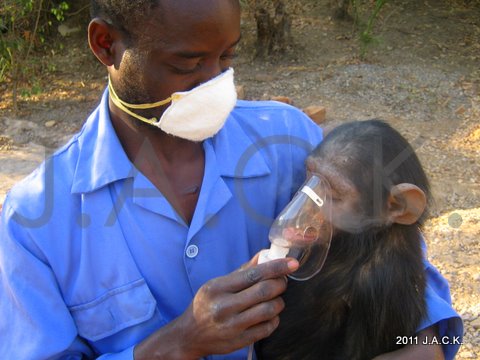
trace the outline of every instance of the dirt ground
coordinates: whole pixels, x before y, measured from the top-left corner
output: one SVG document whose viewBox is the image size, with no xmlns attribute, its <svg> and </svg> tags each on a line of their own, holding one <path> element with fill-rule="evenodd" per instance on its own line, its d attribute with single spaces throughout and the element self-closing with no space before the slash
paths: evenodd
<svg viewBox="0 0 480 360">
<path fill-rule="evenodd" d="M 296 106 L 322 105 L 328 109 L 324 126 L 330 127 L 347 120 L 381 118 L 392 124 L 412 142 L 430 178 L 436 200 L 431 209 L 432 217 L 425 229 L 430 259 L 450 282 L 454 306 L 465 321 L 464 342 L 457 359 L 480 359 L 480 59 L 480 5 L 477 1 L 415 0 L 393 1 L 386 5 L 377 24 L 378 43 L 370 48 L 365 59 L 359 58 L 359 43 L 351 23 L 332 19 L 332 1 L 324 0 L 310 1 L 304 0 L 294 13 L 292 28 L 296 46 L 282 58 L 263 63 L 253 58 L 254 27 L 249 16 L 243 18 L 244 35 L 235 67 L 237 85 L 244 85 L 246 99 L 269 99 L 275 96 L 288 96 Z M 0 84 L 0 204 L 11 186 L 27 174 L 49 153 L 64 142 L 80 128 L 89 112 L 95 107 L 106 83 L 105 73 L 90 53 L 83 35 L 77 34 L 72 37 L 57 39 L 65 48 L 43 57 L 42 61 L 53 63 L 56 69 L 38 80 L 42 93 L 22 98 L 19 112 L 15 115 L 11 110 L 10 92 Z"/>
</svg>

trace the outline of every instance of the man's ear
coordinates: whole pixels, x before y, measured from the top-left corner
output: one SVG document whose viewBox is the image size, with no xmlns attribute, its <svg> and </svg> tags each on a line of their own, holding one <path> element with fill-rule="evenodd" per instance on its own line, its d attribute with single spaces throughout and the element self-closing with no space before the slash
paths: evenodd
<svg viewBox="0 0 480 360">
<path fill-rule="evenodd" d="M 425 210 L 427 203 L 426 195 L 420 188 L 415 185 L 407 183 L 403 183 L 401 184 L 395 185 L 391 188 L 387 203 L 387 215 L 389 222 L 407 225 L 414 224 L 421 216 Z"/>
<path fill-rule="evenodd" d="M 121 44 L 121 33 L 111 25 L 99 18 L 94 18 L 90 23 L 88 29 L 88 39 L 90 48 L 99 61 L 106 66 L 110 66 L 115 65 L 118 61 L 117 57 L 121 58 L 122 54 L 119 54 L 119 51 L 123 51 L 123 47 Z"/>
</svg>

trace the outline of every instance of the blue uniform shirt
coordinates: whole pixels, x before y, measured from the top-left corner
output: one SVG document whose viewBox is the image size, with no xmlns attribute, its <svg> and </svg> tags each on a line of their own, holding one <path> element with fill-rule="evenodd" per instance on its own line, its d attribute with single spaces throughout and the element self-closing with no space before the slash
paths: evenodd
<svg viewBox="0 0 480 360">
<path fill-rule="evenodd" d="M 223 128 L 215 137 L 204 141 L 205 171 L 197 206 L 190 227 L 182 220 L 164 197 L 126 156 L 110 122 L 107 91 L 100 104 L 77 135 L 9 193 L 4 205 L 0 228 L 0 352 L 5 359 L 79 359 L 83 358 L 133 359 L 133 346 L 176 317 L 185 310 L 200 287 L 207 281 L 235 270 L 268 244 L 268 232 L 271 222 L 287 203 L 304 178 L 304 158 L 321 139 L 321 131 L 301 112 L 287 105 L 271 102 L 253 102 L 239 101 Z M 439 273 L 429 278 L 428 304 L 430 317 L 423 325 L 427 326 L 440 321 L 442 334 L 461 335 L 461 321 L 450 306 L 448 286 Z M 229 355 L 207 357 L 211 359 L 245 359 L 247 353 L 244 349 Z"/>
</svg>

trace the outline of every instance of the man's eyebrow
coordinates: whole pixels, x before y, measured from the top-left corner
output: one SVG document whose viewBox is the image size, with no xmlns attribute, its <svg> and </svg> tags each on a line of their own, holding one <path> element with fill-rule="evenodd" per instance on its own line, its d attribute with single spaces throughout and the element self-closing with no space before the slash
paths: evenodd
<svg viewBox="0 0 480 360">
<path fill-rule="evenodd" d="M 175 56 L 189 59 L 202 57 L 208 54 L 208 52 L 198 51 L 180 51 L 175 53 Z M 236 46 L 241 40 L 241 34 L 238 39 L 228 46 L 228 50 L 229 49 Z"/>
</svg>

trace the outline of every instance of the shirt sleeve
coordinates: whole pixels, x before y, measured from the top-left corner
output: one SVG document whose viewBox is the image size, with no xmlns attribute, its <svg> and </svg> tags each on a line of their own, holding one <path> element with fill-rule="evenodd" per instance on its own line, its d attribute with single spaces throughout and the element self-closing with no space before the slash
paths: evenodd
<svg viewBox="0 0 480 360">
<path fill-rule="evenodd" d="M 461 318 L 452 307 L 449 284 L 448 282 L 432 264 L 426 258 L 424 259 L 427 283 L 425 293 L 425 298 L 427 306 L 427 316 L 422 322 L 418 329 L 420 331 L 434 325 L 437 325 L 439 338 L 434 340 L 437 343 L 442 345 L 443 350 L 446 360 L 454 359 L 455 355 L 458 351 L 463 340 L 463 322 Z M 426 248 L 425 243 L 423 245 L 424 251 Z"/>
<path fill-rule="evenodd" d="M 5 202 L 0 219 L 0 315 L 0 353 L 4 359 L 30 360 L 35 359 L 93 359 L 96 355 L 90 346 L 78 336 L 78 332 L 74 321 L 63 299 L 53 272 L 41 252 L 30 238 L 29 231 L 12 220 L 13 210 Z M 133 346 L 119 353 L 102 355 L 101 359 L 133 360 Z"/>
</svg>

